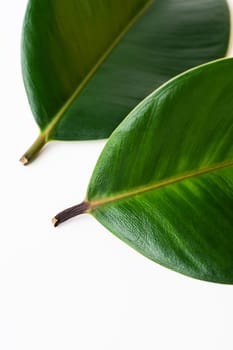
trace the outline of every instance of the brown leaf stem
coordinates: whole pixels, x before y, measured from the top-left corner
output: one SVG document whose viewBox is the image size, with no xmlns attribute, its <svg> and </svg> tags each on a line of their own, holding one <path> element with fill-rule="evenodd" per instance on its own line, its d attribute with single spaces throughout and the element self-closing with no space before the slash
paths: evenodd
<svg viewBox="0 0 233 350">
<path fill-rule="evenodd" d="M 90 207 L 90 203 L 89 203 L 85 201 L 77 205 L 71 207 L 61 212 L 55 216 L 52 220 L 53 225 L 56 227 L 62 223 L 76 216 L 86 213 Z"/>
</svg>

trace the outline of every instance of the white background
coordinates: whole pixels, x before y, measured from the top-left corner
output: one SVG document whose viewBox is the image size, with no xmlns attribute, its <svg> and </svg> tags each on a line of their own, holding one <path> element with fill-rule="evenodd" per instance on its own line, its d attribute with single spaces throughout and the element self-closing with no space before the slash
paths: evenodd
<svg viewBox="0 0 233 350">
<path fill-rule="evenodd" d="M 1 124 L 1 172 L 0 195 L 1 210 L 0 221 L 0 350 L 7 350 L 110 350 L 168 350 L 172 349 L 183 350 L 233 350 L 233 286 L 218 285 L 190 279 L 161 267 L 141 256 L 115 237 L 90 216 L 86 215 L 72 220 L 55 230 L 51 224 L 51 219 L 58 211 L 83 200 L 92 170 L 105 142 L 53 143 L 49 144 L 37 160 L 25 169 L 17 160 L 37 136 L 37 128 L 28 105 L 22 81 L 20 67 L 20 42 L 21 28 L 27 0 L 1 1 L 0 22 L 0 36 L 1 50 L 0 54 Z"/>
</svg>

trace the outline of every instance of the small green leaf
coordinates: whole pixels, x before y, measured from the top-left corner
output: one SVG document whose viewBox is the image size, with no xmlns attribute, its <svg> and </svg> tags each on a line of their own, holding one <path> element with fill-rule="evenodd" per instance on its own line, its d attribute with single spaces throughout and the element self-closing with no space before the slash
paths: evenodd
<svg viewBox="0 0 233 350">
<path fill-rule="evenodd" d="M 26 163 L 33 159 L 46 142 L 50 140 L 81 140 L 107 138 L 119 123 L 137 103 L 168 79 L 191 67 L 225 55 L 229 42 L 229 11 L 225 0 L 158 0 L 154 1 L 148 0 L 30 0 L 28 6 L 24 23 L 22 45 L 22 68 L 26 90 L 33 113 L 41 131 L 39 138 L 35 143 L 24 155 L 22 161 Z"/>
<path fill-rule="evenodd" d="M 189 276 L 209 281 L 233 284 L 233 58 L 213 62 L 191 70 L 171 80 L 153 93 L 135 108 L 113 133 L 103 151 L 98 161 L 90 182 L 86 202 L 55 217 L 55 225 L 81 212 L 89 212 L 108 229 L 143 255 L 164 266 Z"/>
</svg>

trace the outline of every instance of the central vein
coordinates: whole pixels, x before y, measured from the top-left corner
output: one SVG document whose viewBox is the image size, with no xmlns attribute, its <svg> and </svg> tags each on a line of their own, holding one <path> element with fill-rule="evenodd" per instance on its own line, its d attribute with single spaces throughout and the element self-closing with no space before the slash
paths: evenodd
<svg viewBox="0 0 233 350">
<path fill-rule="evenodd" d="M 147 192 L 177 183 L 189 179 L 203 175 L 209 173 L 222 169 L 233 166 L 233 160 L 229 160 L 224 162 L 215 164 L 205 168 L 193 170 L 189 172 L 166 179 L 162 180 L 159 182 L 142 187 L 110 197 L 101 199 L 100 200 L 90 201 L 90 207 L 89 211 L 104 205 L 107 204 L 125 199 L 133 196 L 140 195 Z"/>
<path fill-rule="evenodd" d="M 49 124 L 43 132 L 43 134 L 48 141 L 48 139 L 49 135 L 54 128 L 60 120 L 64 114 L 69 108 L 80 93 L 98 69 L 104 62 L 113 50 L 130 29 L 144 13 L 152 4 L 155 0 L 149 0 L 143 7 L 131 20 L 128 24 L 116 38 L 111 45 L 104 53 L 82 81 L 74 92 L 64 105 L 62 107 L 57 114 Z"/>
</svg>

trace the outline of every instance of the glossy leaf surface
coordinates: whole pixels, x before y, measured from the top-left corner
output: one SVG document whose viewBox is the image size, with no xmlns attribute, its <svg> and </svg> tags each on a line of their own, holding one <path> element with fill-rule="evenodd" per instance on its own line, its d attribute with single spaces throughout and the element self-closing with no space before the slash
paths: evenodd
<svg viewBox="0 0 233 350">
<path fill-rule="evenodd" d="M 41 136 L 36 145 L 24 155 L 30 160 L 48 140 L 74 140 L 95 139 L 108 137 L 118 124 L 130 111 L 133 107 L 162 83 L 181 72 L 191 67 L 225 55 L 229 40 L 229 12 L 225 0 L 158 0 L 154 1 L 142 0 L 55 0 L 30 0 L 28 6 L 24 24 L 22 47 L 22 66 L 25 85 L 33 113 L 41 131 Z"/>
<path fill-rule="evenodd" d="M 195 68 L 165 84 L 137 106 L 112 134 L 98 162 L 90 182 L 87 197 L 91 213 L 108 229 L 139 252 L 158 263 L 181 273 L 200 279 L 223 283 L 233 283 L 233 59 L 224 59 Z"/>
</svg>

